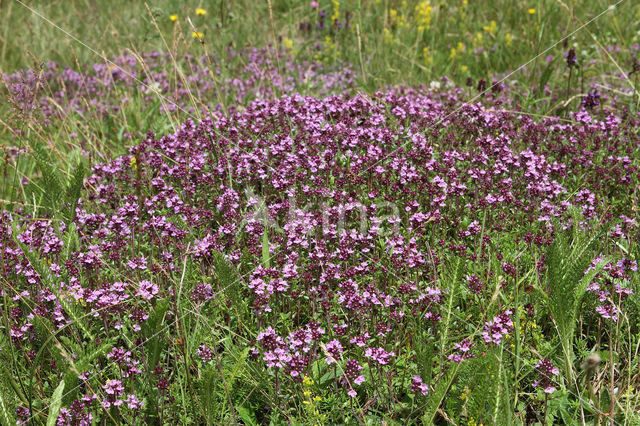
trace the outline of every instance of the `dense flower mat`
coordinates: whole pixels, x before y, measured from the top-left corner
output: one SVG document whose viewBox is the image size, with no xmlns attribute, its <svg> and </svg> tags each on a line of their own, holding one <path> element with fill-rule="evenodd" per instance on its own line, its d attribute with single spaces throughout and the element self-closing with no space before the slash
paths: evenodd
<svg viewBox="0 0 640 426">
<path fill-rule="evenodd" d="M 637 234 L 635 189 L 639 179 L 637 120 L 581 109 L 566 118 L 533 119 L 527 115 L 461 102 L 459 90 L 430 92 L 408 89 L 391 89 L 368 96 L 333 95 L 323 99 L 293 95 L 272 101 L 258 100 L 225 118 L 184 123 L 176 133 L 160 136 L 150 133 L 126 155 L 93 167 L 71 221 L 31 217 L 27 207 L 0 215 L 3 327 L 7 327 L 0 354 L 22 396 L 18 409 L 20 419 L 46 415 L 53 390 L 65 380 L 59 424 L 99 421 L 232 421 L 239 415 L 245 422 L 292 421 L 303 412 L 309 421 L 363 420 L 367 415 L 404 419 L 433 415 L 492 422 L 496 384 L 487 384 L 486 375 L 506 377 L 519 388 L 523 405 L 510 408 L 541 417 L 545 396 L 562 389 L 572 399 L 571 375 L 559 349 L 558 313 L 545 296 L 553 292 L 549 260 L 561 235 L 598 235 L 589 244 L 589 286 L 579 305 L 581 320 L 574 337 L 582 349 L 602 343 L 593 330 L 624 320 L 636 331 L 632 283 L 638 266 L 630 242 Z"/>
</svg>

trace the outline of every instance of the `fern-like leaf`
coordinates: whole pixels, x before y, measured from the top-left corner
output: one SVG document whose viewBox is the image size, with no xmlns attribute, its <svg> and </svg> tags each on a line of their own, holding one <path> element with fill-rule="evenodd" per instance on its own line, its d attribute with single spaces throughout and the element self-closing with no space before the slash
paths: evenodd
<svg viewBox="0 0 640 426">
<path fill-rule="evenodd" d="M 430 399 L 422 419 L 424 425 L 431 425 L 435 423 L 435 420 L 438 410 L 443 403 L 447 394 L 449 391 L 457 375 L 460 364 L 457 364 L 444 374 L 444 375 L 432 390 L 430 395 Z"/>
</svg>

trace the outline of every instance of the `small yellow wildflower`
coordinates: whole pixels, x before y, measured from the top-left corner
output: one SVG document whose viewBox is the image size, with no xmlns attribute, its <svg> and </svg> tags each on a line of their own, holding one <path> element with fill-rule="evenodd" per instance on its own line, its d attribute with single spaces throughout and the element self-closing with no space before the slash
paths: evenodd
<svg viewBox="0 0 640 426">
<path fill-rule="evenodd" d="M 208 12 L 204 9 L 200 8 L 196 8 L 195 11 L 197 15 L 206 15 L 207 13 Z"/>
<path fill-rule="evenodd" d="M 432 14 L 432 7 L 428 1 L 423 1 L 418 4 L 415 8 L 416 15 L 416 21 L 418 25 L 418 31 L 422 32 L 430 29 Z"/>
<path fill-rule="evenodd" d="M 305 376 L 303 379 L 303 384 L 305 387 L 309 387 L 313 384 L 313 380 L 308 376 Z"/>
<path fill-rule="evenodd" d="M 467 73 L 468 71 L 468 66 L 464 65 L 462 65 L 461 68 L 462 73 Z"/>
<path fill-rule="evenodd" d="M 177 14 L 173 14 L 169 16 L 169 18 L 172 22 L 176 22 L 178 20 L 178 16 Z"/>
<path fill-rule="evenodd" d="M 483 36 L 481 32 L 477 32 L 476 36 L 473 41 L 473 47 L 476 48 L 481 47 L 483 43 Z"/>
<path fill-rule="evenodd" d="M 286 48 L 288 49 L 292 49 L 293 47 L 293 41 L 290 39 L 286 37 L 283 38 L 283 43 Z"/>
<path fill-rule="evenodd" d="M 137 169 L 137 166 L 136 157 L 131 157 L 130 162 L 130 166 L 135 169 Z"/>
<path fill-rule="evenodd" d="M 464 43 L 460 42 L 459 41 L 456 47 L 451 49 L 449 59 L 453 61 L 456 57 L 460 56 L 460 54 L 465 52 L 466 50 Z"/>
<path fill-rule="evenodd" d="M 460 397 L 460 399 L 464 401 L 468 398 L 470 391 L 471 390 L 467 387 L 465 387 L 465 388 L 461 394 Z"/>
<path fill-rule="evenodd" d="M 495 20 L 492 20 L 488 26 L 483 26 L 484 31 L 494 34 L 497 32 L 497 24 Z"/>
<path fill-rule="evenodd" d="M 194 31 L 193 33 L 192 31 L 192 36 L 195 40 L 195 38 L 202 39 L 204 35 L 203 34 L 202 32 L 198 31 Z"/>
<path fill-rule="evenodd" d="M 432 57 L 429 52 L 429 47 L 424 47 L 422 53 L 424 60 L 424 61 L 426 65 L 430 65 L 432 62 Z"/>
<path fill-rule="evenodd" d="M 333 13 L 331 17 L 331 21 L 333 22 L 340 17 L 340 2 L 337 0 L 332 0 L 333 8 Z"/>
<path fill-rule="evenodd" d="M 505 42 L 507 46 L 511 46 L 513 42 L 513 39 L 510 33 L 507 33 L 505 36 Z"/>
<path fill-rule="evenodd" d="M 383 41 L 386 43 L 390 43 L 394 41 L 394 36 L 390 29 L 385 27 L 383 30 Z"/>
<path fill-rule="evenodd" d="M 528 12 L 530 15 L 534 15 L 536 12 L 537 11 L 533 8 L 530 8 L 528 11 Z"/>
</svg>

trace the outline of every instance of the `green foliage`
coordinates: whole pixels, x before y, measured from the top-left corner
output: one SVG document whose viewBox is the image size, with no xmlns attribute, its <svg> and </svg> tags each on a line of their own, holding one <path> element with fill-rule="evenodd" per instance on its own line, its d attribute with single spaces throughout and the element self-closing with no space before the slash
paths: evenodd
<svg viewBox="0 0 640 426">
<path fill-rule="evenodd" d="M 446 372 L 440 378 L 429 394 L 429 401 L 423 415 L 422 420 L 423 424 L 434 424 L 438 414 L 438 410 L 445 401 L 454 382 L 457 376 L 460 364 L 455 364 Z"/>
<path fill-rule="evenodd" d="M 30 146 L 32 150 L 32 157 L 41 177 L 30 182 L 25 190 L 27 200 L 33 200 L 33 206 L 34 214 L 37 215 L 39 209 L 44 210 L 43 216 L 58 217 L 69 223 L 73 221 L 77 204 L 81 194 L 85 172 L 84 166 L 81 161 L 74 170 L 68 182 L 64 183 L 64 179 L 55 162 L 40 142 L 33 142 Z"/>
<path fill-rule="evenodd" d="M 0 385 L 0 415 L 4 424 L 10 425 L 15 423 L 12 414 L 9 413 L 8 408 L 4 395 L 8 395 L 4 386 Z"/>
<path fill-rule="evenodd" d="M 430 25 L 419 31 L 416 9 L 423 1 L 340 1 L 340 19 L 351 13 L 351 29 L 306 35 L 297 31 L 298 23 L 316 23 L 317 16 L 306 1 L 272 0 L 273 23 L 270 17 L 268 2 L 205 0 L 197 3 L 208 10 L 207 17 L 197 21 L 192 6 L 172 0 L 155 1 L 151 17 L 142 1 L 93 2 L 88 9 L 86 1 L 28 3 L 40 17 L 12 0 L 0 3 L 1 21 L 0 73 L 33 66 L 33 61 L 55 60 L 74 67 L 102 61 L 96 52 L 114 56 L 133 45 L 144 51 L 165 50 L 164 38 L 178 54 L 210 54 L 222 63 L 222 78 L 233 77 L 231 59 L 225 56 L 225 46 L 280 44 L 283 37 L 291 41 L 296 60 L 316 59 L 328 63 L 343 60 L 357 67 L 359 88 L 371 93 L 386 84 L 422 84 L 446 75 L 458 83 L 516 69 L 539 53 L 543 55 L 510 79 L 535 89 L 522 95 L 523 110 L 533 109 L 545 99 L 544 86 L 565 82 L 562 46 L 545 53 L 545 48 L 566 36 L 566 28 L 573 28 L 610 6 L 605 0 L 534 5 L 536 13 L 528 14 L 528 5 L 517 3 L 431 2 Z M 272 397 L 273 376 L 250 358 L 247 338 L 256 331 L 241 274 L 216 252 L 208 270 L 203 272 L 187 261 L 185 277 L 175 298 L 157 300 L 143 325 L 146 393 L 146 417 L 155 421 L 160 407 L 156 379 L 151 372 L 164 362 L 163 354 L 178 352 L 187 360 L 173 375 L 171 392 L 181 412 L 167 422 L 225 424 L 236 421 L 251 425 L 290 422 L 289 413 L 278 411 Z M 60 262 L 71 260 L 81 238 L 73 221 L 88 165 L 125 152 L 129 143 L 124 132 L 139 135 L 151 128 L 163 134 L 186 117 L 182 113 L 164 114 L 161 100 L 144 103 L 145 94 L 131 92 L 131 107 L 102 121 L 94 117 L 70 116 L 45 128 L 23 116 L 27 136 L 14 138 L 4 127 L 7 109 L 0 105 L 0 145 L 29 147 L 29 154 L 13 162 L 4 156 L 3 168 L 13 168 L 13 180 L 3 173 L 2 198 L 21 201 L 32 216 L 62 220 L 67 225 Z M 528 393 L 530 365 L 513 372 L 506 358 L 490 349 L 486 354 L 453 365 L 445 359 L 459 331 L 471 328 L 458 315 L 470 296 L 461 290 L 466 263 L 459 257 L 443 258 L 443 286 L 449 287 L 437 332 L 427 320 L 414 326 L 412 338 L 418 374 L 431 386 L 424 409 L 416 407 L 425 424 L 444 423 L 443 415 L 462 420 L 499 424 L 517 424 L 514 413 L 524 402 L 539 397 Z M 593 349 L 585 343 L 575 344 L 586 288 L 610 257 L 606 257 L 585 276 L 584 272 L 597 253 L 605 230 L 581 233 L 576 215 L 572 232 L 560 232 L 546 254 L 546 281 L 531 297 L 514 295 L 495 282 L 495 300 L 480 300 L 480 309 L 468 314 L 485 319 L 486 309 L 534 302 L 538 318 L 552 317 L 556 338 L 541 342 L 516 331 L 518 353 L 529 360 L 547 355 L 558 342 L 568 391 L 564 389 L 548 403 L 548 423 L 574 422 L 582 409 L 593 415 L 591 403 L 578 397 L 575 350 L 586 353 Z M 128 339 L 125 329 L 120 341 L 105 339 L 99 342 L 75 304 L 60 292 L 60 282 L 67 277 L 53 278 L 46 263 L 19 242 L 22 251 L 70 320 L 56 332 L 47 320 L 33 323 L 39 338 L 37 356 L 29 366 L 15 361 L 3 322 L 0 327 L 0 424 L 15 424 L 15 405 L 29 406 L 36 399 L 49 405 L 47 425 L 53 423 L 61 406 L 78 396 L 78 373 L 102 367 L 100 360 L 115 346 Z M 638 13 L 634 2 L 625 2 L 597 21 L 599 38 L 628 47 L 639 41 L 635 30 Z M 596 26 L 589 26 L 566 41 L 577 44 L 588 73 L 620 71 L 588 37 Z M 340 423 L 341 404 L 349 404 L 331 385 L 338 372 L 317 361 L 311 369 L 325 398 L 330 423 Z M 188 291 L 195 282 L 211 281 L 217 296 L 216 302 L 191 315 Z M 261 254 L 246 254 L 242 269 L 248 270 L 257 263 L 270 267 L 269 236 L 265 229 Z M 620 381 L 631 387 L 635 383 L 623 373 L 637 371 L 638 359 L 629 360 L 622 350 L 612 361 L 621 364 Z M 205 364 L 191 360 L 201 342 L 216 345 L 219 357 Z M 86 163 L 65 136 L 77 130 L 88 142 L 90 159 Z M 367 411 L 367 423 L 394 422 L 393 413 L 383 413 L 378 406 Z M 168 327 L 182 326 L 187 339 L 179 349 L 168 341 Z M 640 300 L 637 294 L 627 299 L 630 323 L 638 328 Z M 205 35 L 205 47 L 191 39 L 187 15 Z M 66 36 L 42 18 L 46 17 L 89 47 L 59 41 Z M 513 241 L 501 241 L 501 250 L 509 260 L 520 255 Z M 41 371 L 43 358 L 55 358 L 60 372 Z M 293 405 L 298 402 L 295 388 L 282 391 Z M 638 397 L 625 409 L 634 423 Z M 616 344 L 638 348 L 638 335 Z M 320 8 L 332 14 L 333 2 L 320 1 Z M 18 368 L 30 372 L 28 382 L 20 382 Z M 280 312 L 280 323 L 292 328 L 286 312 Z M 26 189 L 15 183 L 23 175 L 30 179 Z M 640 244 L 627 248 L 640 261 Z M 180 26 L 169 21 L 170 13 L 180 15 Z M 312 94 L 317 88 L 302 84 L 302 92 Z M 540 65 L 547 53 L 555 57 L 545 65 Z M 609 352 L 597 348 L 608 363 Z M 15 22 L 23 23 L 24 29 L 14 31 Z M 352 423 L 362 421 L 353 411 Z M 493 263 L 494 272 L 499 272 L 499 262 Z M 534 295 L 545 301 L 539 307 Z M 491 30 L 491 20 L 500 24 Z"/>
<path fill-rule="evenodd" d="M 458 382 L 463 388 L 455 404 L 459 406 L 460 412 L 464 413 L 467 420 L 472 418 L 479 422 L 490 424 L 491 421 L 489 413 L 492 413 L 495 406 L 498 393 L 499 380 L 497 380 L 499 373 L 498 359 L 495 355 L 473 358 L 463 363 L 460 370 Z"/>
<path fill-rule="evenodd" d="M 566 232 L 559 232 L 554 242 L 547 250 L 548 280 L 549 295 L 545 299 L 552 315 L 559 338 L 564 359 L 564 372 L 568 387 L 575 388 L 575 376 L 573 363 L 575 358 L 573 344 L 575 332 L 582 300 L 587 288 L 595 276 L 608 261 L 606 257 L 602 260 L 585 276 L 585 272 L 591 263 L 603 233 L 603 229 L 590 233 L 583 233 L 578 230 L 581 219 L 574 214 L 573 230 L 568 236 Z"/>
<path fill-rule="evenodd" d="M 448 335 L 451 328 L 451 324 L 453 311 L 456 306 L 455 302 L 457 295 L 457 290 L 463 278 L 464 268 L 464 261 L 459 257 L 456 262 L 450 277 L 448 280 L 449 285 L 448 289 L 449 293 L 447 301 L 445 305 L 445 311 L 443 314 L 443 319 L 441 325 L 442 333 L 441 342 L 441 360 L 444 360 L 446 347 L 448 343 Z"/>
<path fill-rule="evenodd" d="M 48 426 L 55 426 L 60 410 L 62 401 L 62 397 L 65 386 L 64 379 L 56 388 L 49 402 L 49 411 L 46 424 Z"/>
</svg>

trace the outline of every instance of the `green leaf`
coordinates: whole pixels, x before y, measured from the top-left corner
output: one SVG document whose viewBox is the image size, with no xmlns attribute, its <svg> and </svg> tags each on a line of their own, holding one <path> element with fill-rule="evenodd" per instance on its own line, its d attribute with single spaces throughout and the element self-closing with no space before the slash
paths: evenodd
<svg viewBox="0 0 640 426">
<path fill-rule="evenodd" d="M 59 383 L 52 396 L 49 409 L 49 412 L 46 425 L 49 426 L 55 426 L 60 410 L 62 401 L 62 397 L 65 386 L 64 380 Z"/>
<path fill-rule="evenodd" d="M 258 425 L 256 417 L 254 411 L 246 407 L 242 406 L 241 406 L 237 408 L 237 411 L 241 418 L 247 426 L 248 425 L 252 426 L 254 425 Z"/>
<path fill-rule="evenodd" d="M 5 424 L 9 425 L 11 424 L 15 424 L 13 420 L 10 417 L 9 411 L 7 409 L 5 402 L 3 398 L 2 393 L 0 393 L 0 414 L 2 414 L 2 419 L 4 423 Z"/>
<path fill-rule="evenodd" d="M 64 219 L 71 223 L 75 220 L 76 209 L 83 185 L 84 175 L 85 173 L 84 166 L 81 162 L 76 168 L 68 184 L 66 192 L 65 203 L 63 210 Z"/>
<path fill-rule="evenodd" d="M 161 354 L 166 345 L 165 339 L 161 332 L 163 327 L 166 312 L 169 307 L 169 299 L 162 299 L 157 303 L 152 315 L 151 315 L 147 322 L 147 326 L 145 331 L 149 336 L 147 344 L 148 357 L 150 369 L 154 369 L 157 365 L 160 359 Z"/>
<path fill-rule="evenodd" d="M 538 97 L 542 94 L 544 90 L 544 86 L 546 85 L 550 78 L 555 68 L 555 60 L 552 60 L 546 67 L 543 71 L 540 78 L 538 86 Z"/>
<path fill-rule="evenodd" d="M 446 396 L 452 385 L 457 375 L 460 364 L 456 364 L 455 367 L 451 368 L 441 379 L 435 387 L 430 395 L 430 400 L 423 417 L 423 424 L 430 425 L 434 424 L 438 409 L 445 400 Z"/>
<path fill-rule="evenodd" d="M 268 233 L 266 227 L 263 233 L 262 242 L 262 260 L 265 267 L 270 267 L 270 259 L 269 246 Z"/>
</svg>

